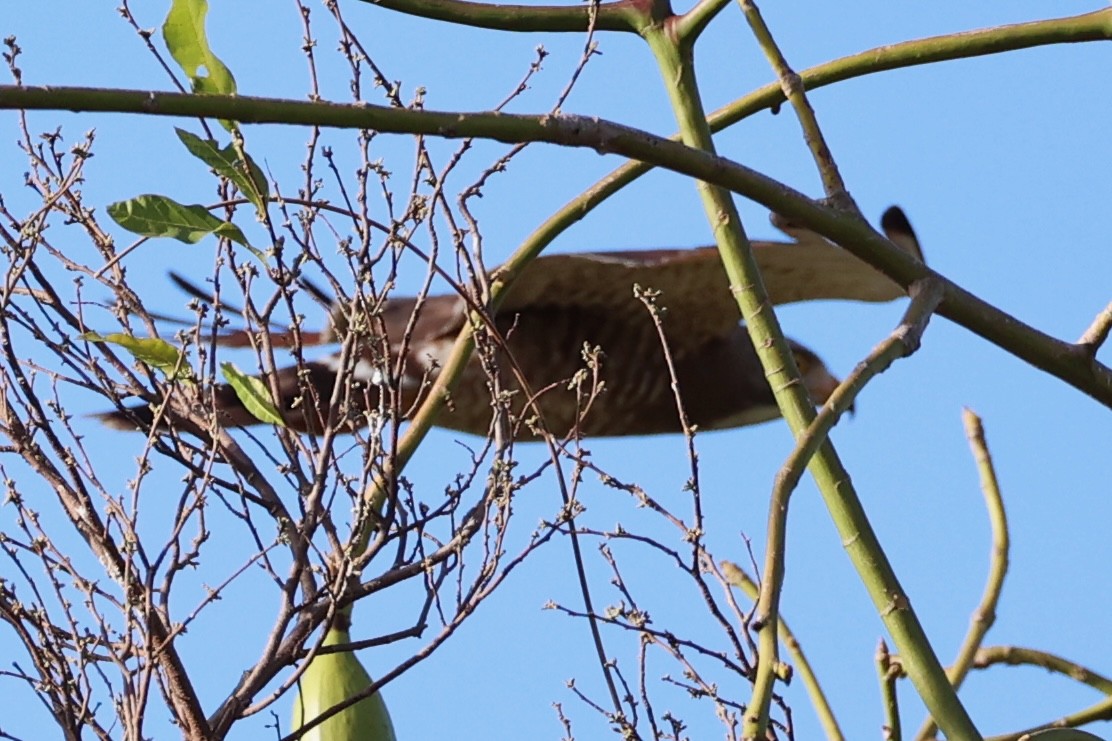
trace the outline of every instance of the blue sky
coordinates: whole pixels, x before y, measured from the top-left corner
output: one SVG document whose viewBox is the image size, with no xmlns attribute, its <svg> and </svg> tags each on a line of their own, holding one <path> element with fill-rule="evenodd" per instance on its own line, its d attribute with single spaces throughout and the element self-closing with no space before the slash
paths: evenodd
<svg viewBox="0 0 1112 741">
<path fill-rule="evenodd" d="M 983 416 L 1013 531 L 1011 569 L 989 644 L 1025 645 L 1061 654 L 1099 672 L 1112 673 L 1108 628 L 1112 458 L 1108 453 L 1110 410 L 944 319 L 933 320 L 919 352 L 875 381 L 832 435 L 888 554 L 941 657 L 954 656 L 984 585 L 990 542 L 976 472 L 962 432 L 961 409 L 968 406 Z M 1112 246 L 1106 222 L 1112 190 L 1111 99 L 1105 94 L 1112 66 L 1106 45 L 1093 43 L 1050 47 L 875 75 L 819 90 L 810 97 L 852 195 L 873 220 L 891 203 L 905 207 L 933 268 L 987 300 L 1057 338 L 1076 339 L 1112 297 Z M 606 725 L 565 688 L 566 679 L 601 700 L 586 624 L 541 608 L 550 600 L 577 607 L 568 543 L 558 539 L 537 553 L 444 648 L 385 689 L 399 738 L 561 738 L 552 702 L 562 703 L 580 739 L 603 737 Z M 524 75 L 539 43 L 551 54 L 512 111 L 546 112 L 579 58 L 581 36 L 507 35 L 410 19 L 365 3 L 344 2 L 345 16 L 407 100 L 423 85 L 429 109 L 488 110 Z M 814 486 L 806 479 L 793 499 L 783 611 L 819 673 L 848 737 L 877 737 L 882 719 L 871 655 L 884 629 L 854 574 Z M 1097 1 L 890 4 L 878 0 L 853 3 L 777 3 L 761 9 L 796 70 L 879 45 L 932 35 L 1099 9 Z M 110 4 L 54 0 L 0 8 L 0 36 L 17 35 L 26 84 L 169 89 L 166 77 Z M 69 142 L 94 127 L 98 138 L 83 192 L 98 207 L 135 194 L 160 191 L 188 203 L 211 200 L 210 176 L 177 144 L 173 125 L 198 130 L 195 121 L 39 113 L 29 117 L 34 130 L 62 127 Z M 720 557 L 746 562 L 743 534 L 761 551 L 771 480 L 791 447 L 787 426 L 779 422 L 697 437 L 711 548 Z M 536 145 L 490 182 L 476 206 L 489 263 L 498 263 L 544 218 L 621 162 L 613 157 Z M 653 172 L 558 238 L 554 251 L 707 244 L 711 236 L 691 183 L 676 175 Z M 234 71 L 241 93 L 304 99 L 307 83 L 294 2 L 214 3 L 208 26 L 213 48 Z M 639 39 L 606 35 L 565 108 L 670 135 L 673 120 L 648 50 Z M 1098 701 L 1095 692 L 1031 669 L 998 668 L 971 676 L 961 694 L 984 733 L 998 733 L 1055 718 Z M 249 579 L 242 592 L 215 606 L 186 636 L 187 654 L 202 664 L 207 703 L 215 704 L 249 663 L 269 624 L 266 598 L 255 608 Z M 778 312 L 788 334 L 809 346 L 843 376 L 899 321 L 903 302 L 879 306 L 830 303 L 792 306 Z M 821 195 L 820 182 L 789 110 L 757 115 L 718 137 L 719 152 L 811 194 Z M 697 47 L 697 67 L 708 110 L 770 81 L 771 74 L 736 7 L 729 7 Z M 685 512 L 686 449 L 680 436 L 588 442 L 596 462 Z M 658 624 L 697 633 L 706 620 L 695 596 L 668 563 L 619 546 L 627 574 Z M 148 279 L 153 309 L 182 314 L 185 302 L 163 278 L 168 265 L 199 278 L 211 271 L 213 244 L 149 243 L 129 260 L 130 275 Z M 468 459 L 457 433 L 432 434 L 406 472 L 420 492 L 433 501 Z M 291 127 L 247 127 L 249 147 L 279 181 L 297 183 L 306 133 Z M 580 494 L 588 509 L 584 524 L 605 530 L 619 522 L 660 528 L 623 496 L 589 479 Z M 34 207 L 22 191 L 16 116 L 0 112 L 0 191 L 17 212 Z M 336 34 L 322 7 L 313 6 L 324 95 L 346 101 L 346 72 L 333 51 Z M 0 696 L 0 729 L 24 737 L 45 719 L 26 691 L 9 683 Z M 547 478 L 526 489 L 517 501 L 517 542 L 557 508 L 558 492 Z M 355 638 L 405 628 L 410 618 L 403 601 L 360 605 Z M 723 737 L 709 708 L 662 689 L 659 703 L 685 716 L 693 739 Z M 93 450 L 121 457 L 121 487 L 143 442 L 141 436 L 98 432 Z M 216 534 L 210 565 L 197 582 L 215 583 L 243 549 L 231 531 Z M 373 149 L 402 180 L 409 175 L 413 146 L 405 137 L 379 137 Z M 416 640 L 363 653 L 363 662 L 374 675 L 418 649 Z M 800 687 L 787 689 L 800 740 L 820 734 Z M 761 206 L 739 200 L 748 231 L 755 238 L 776 237 Z M 618 602 L 603 563 L 590 548 L 598 603 Z M 607 647 L 632 672 L 636 641 L 611 631 Z M 505 148 L 480 144 L 464 166 L 478 172 Z M 160 26 L 168 2 L 135 7 L 144 27 Z M 266 713 L 244 722 L 233 738 L 262 738 Z M 921 717 L 913 692 L 904 686 L 905 725 L 915 728 Z M 328 131 L 323 139 L 346 158 L 352 136 Z M 537 446 L 522 447 L 523 469 L 544 456 Z M 413 262 L 400 290 L 414 289 L 422 273 Z M 175 731 L 154 719 L 149 733 L 169 738 Z M 657 656 L 656 676 L 681 672 Z M 11 656 L 10 637 L 0 632 L 0 656 Z M 441 157 L 456 145 L 433 145 Z M 276 707 L 285 723 L 289 702 Z"/>
</svg>

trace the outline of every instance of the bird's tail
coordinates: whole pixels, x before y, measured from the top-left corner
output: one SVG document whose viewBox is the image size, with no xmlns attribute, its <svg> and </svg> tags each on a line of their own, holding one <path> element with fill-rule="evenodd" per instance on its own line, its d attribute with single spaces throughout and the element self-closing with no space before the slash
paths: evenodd
<svg viewBox="0 0 1112 741">
<path fill-rule="evenodd" d="M 198 435 L 213 426 L 232 427 L 266 424 L 268 420 L 262 419 L 250 410 L 230 384 L 216 384 L 208 392 L 199 394 L 192 406 L 192 414 L 183 416 L 172 411 L 175 405 L 168 404 L 166 399 L 151 399 L 139 404 L 129 404 L 112 411 L 94 414 L 102 423 L 114 429 L 147 431 L 154 427 L 161 429 L 178 427 Z M 337 377 L 333 361 L 325 360 L 308 362 L 278 370 L 272 375 L 259 377 L 269 399 L 286 426 L 302 432 L 319 432 L 327 425 Z M 349 418 L 360 415 L 370 404 L 367 388 L 352 386 L 344 390 L 334 414 Z M 340 424 L 334 418 L 331 424 Z"/>
</svg>

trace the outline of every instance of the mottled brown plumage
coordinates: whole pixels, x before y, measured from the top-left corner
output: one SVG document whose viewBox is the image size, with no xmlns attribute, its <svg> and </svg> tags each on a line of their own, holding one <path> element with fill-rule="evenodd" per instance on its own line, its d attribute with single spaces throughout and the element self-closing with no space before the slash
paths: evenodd
<svg viewBox="0 0 1112 741">
<path fill-rule="evenodd" d="M 570 254 L 542 256 L 523 271 L 492 319 L 505 344 L 497 364 L 502 387 L 514 390 L 512 409 L 527 417 L 526 398 L 509 369 L 516 366 L 529 385 L 547 430 L 563 436 L 575 427 L 583 435 L 611 436 L 654 434 L 681 430 L 674 392 L 658 334 L 647 308 L 634 297 L 634 285 L 658 291 L 674 370 L 689 422 L 706 430 L 764 422 L 779 415 L 772 394 L 738 311 L 715 247 Z M 847 252 L 809 231 L 782 226 L 795 242 L 754 242 L 754 251 L 772 304 L 824 299 L 889 301 L 905 294 L 899 286 Z M 412 409 L 446 357 L 466 318 L 466 303 L 457 295 L 430 296 L 421 302 L 397 383 L 403 410 Z M 391 298 L 372 324 L 385 330 L 385 342 L 369 342 L 352 374 L 355 383 L 341 394 L 340 412 L 351 425 L 366 425 L 368 409 L 378 409 L 378 391 L 397 366 L 405 331 L 418 302 L 411 298 Z M 314 432 L 323 428 L 339 367 L 338 355 L 276 372 L 277 404 L 291 428 Z M 487 435 L 492 415 L 489 379 L 480 362 L 473 357 L 437 424 L 478 435 Z M 838 383 L 814 353 L 792 341 L 793 354 L 814 402 L 823 403 Z M 583 418 L 583 390 L 568 389 L 568 380 L 584 367 L 583 346 L 602 349 L 599 377 L 605 386 Z M 220 423 L 227 426 L 258 424 L 228 386 L 213 389 Z M 899 209 L 890 209 L 882 222 L 891 241 L 921 258 L 915 237 Z M 150 423 L 150 410 L 139 407 L 102 415 L 111 426 L 133 429 Z M 516 436 L 527 439 L 533 434 L 527 424 L 517 424 Z"/>
</svg>

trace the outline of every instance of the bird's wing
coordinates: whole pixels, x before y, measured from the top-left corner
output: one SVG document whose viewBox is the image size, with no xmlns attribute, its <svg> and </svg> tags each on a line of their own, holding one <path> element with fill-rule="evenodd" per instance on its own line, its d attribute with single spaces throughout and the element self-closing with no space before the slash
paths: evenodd
<svg viewBox="0 0 1112 741">
<path fill-rule="evenodd" d="M 517 312 L 544 306 L 567 306 L 604 311 L 612 316 L 646 314 L 646 309 L 634 298 L 633 285 L 661 291 L 657 303 L 668 310 L 667 325 L 671 337 L 694 339 L 727 335 L 738 322 L 738 310 L 716 247 L 566 254 L 540 257 L 524 270 L 501 305 L 500 312 Z M 833 299 L 884 302 L 906 295 L 903 288 L 847 251 L 810 231 L 780 224 L 795 242 L 753 242 L 753 251 L 773 305 L 812 300 Z M 882 223 L 889 238 L 901 248 L 922 259 L 918 243 L 901 211 L 889 208 Z"/>
<path fill-rule="evenodd" d="M 661 292 L 657 303 L 668 310 L 667 328 L 671 337 L 696 343 L 708 338 L 728 335 L 738 323 L 738 311 L 716 247 L 561 254 L 542 256 L 526 267 L 503 301 L 499 311 L 504 315 L 535 309 L 565 307 L 603 312 L 615 319 L 644 320 L 648 310 L 634 297 L 633 285 Z M 771 301 L 774 305 L 813 300 L 833 299 L 884 302 L 906 295 L 902 287 L 848 252 L 811 231 L 774 218 L 776 225 L 796 241 L 790 242 L 754 241 L 752 247 Z M 418 347 L 423 340 L 455 335 L 462 325 L 466 306 L 458 296 L 429 296 L 423 303 L 411 333 Z M 392 345 L 400 344 L 417 302 L 412 297 L 391 297 L 378 311 Z M 903 212 L 894 206 L 885 213 L 881 224 L 890 241 L 922 260 L 919 244 Z M 275 346 L 325 344 L 338 340 L 330 327 L 322 332 L 300 332 L 297 338 L 290 332 L 271 332 L 271 341 Z M 234 331 L 219 336 L 218 343 L 233 346 L 251 344 L 250 332 Z M 192 295 L 204 296 L 200 289 L 172 274 L 175 281 Z"/>
<path fill-rule="evenodd" d="M 661 292 L 656 304 L 668 309 L 666 324 L 670 335 L 686 336 L 695 331 L 702 337 L 726 335 L 738 321 L 738 310 L 730 295 L 728 281 L 715 248 L 561 254 L 541 257 L 529 265 L 513 284 L 499 308 L 502 315 L 541 309 L 564 308 L 599 312 L 616 321 L 625 321 L 636 327 L 649 318 L 648 310 L 634 297 L 634 285 Z"/>
<path fill-rule="evenodd" d="M 393 352 L 398 352 L 404 344 L 408 349 L 412 359 L 421 357 L 425 352 L 424 347 L 425 343 L 454 338 L 466 322 L 466 303 L 457 295 L 437 295 L 427 297 L 420 301 L 412 297 L 389 298 L 381 313 L 382 325 Z"/>
<path fill-rule="evenodd" d="M 793 227 L 774 215 L 773 223 L 795 239 L 795 243 L 757 242 L 752 247 L 773 305 L 824 299 L 887 302 L 906 295 L 906 291 L 895 282 L 849 252 L 811 231 Z M 881 226 L 888 239 L 899 248 L 921 261 L 923 257 L 917 238 L 902 210 L 892 206 L 882 215 Z"/>
</svg>

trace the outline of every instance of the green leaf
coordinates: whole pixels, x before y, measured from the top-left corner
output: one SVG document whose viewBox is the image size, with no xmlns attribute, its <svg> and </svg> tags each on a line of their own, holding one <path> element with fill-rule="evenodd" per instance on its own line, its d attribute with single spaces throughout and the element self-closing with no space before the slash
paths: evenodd
<svg viewBox="0 0 1112 741">
<path fill-rule="evenodd" d="M 267 180 L 263 172 L 248 154 L 245 163 L 233 144 L 223 148 L 214 140 L 201 138 L 180 128 L 176 128 L 176 133 L 189 152 L 208 165 L 219 174 L 232 181 L 239 190 L 256 208 L 261 218 L 265 215 L 268 192 Z"/>
<path fill-rule="evenodd" d="M 244 374 L 232 363 L 226 362 L 221 364 L 222 373 L 244 407 L 252 415 L 263 422 L 285 427 L 285 423 L 279 411 L 271 399 L 269 390 L 265 383 L 258 378 Z"/>
<path fill-rule="evenodd" d="M 236 93 L 236 85 L 232 73 L 212 51 L 209 46 L 205 32 L 205 21 L 208 5 L 207 0 L 174 0 L 162 28 L 164 38 L 171 55 L 190 79 L 193 91 L 198 93 L 231 95 Z"/>
<path fill-rule="evenodd" d="M 299 693 L 294 702 L 292 730 L 296 731 L 325 711 L 370 686 L 371 678 L 355 655 L 351 651 L 316 655 L 299 680 Z M 397 741 L 388 711 L 380 693 L 375 693 L 338 713 L 301 736 L 302 741 Z M 332 628 L 325 638 L 323 646 L 341 645 L 351 642 L 348 632 Z"/>
<path fill-rule="evenodd" d="M 164 340 L 156 338 L 139 338 L 121 333 L 115 333 L 104 335 L 94 332 L 87 332 L 81 335 L 81 339 L 93 342 L 104 342 L 114 344 L 124 348 L 137 360 L 161 371 L 170 379 L 191 379 L 191 369 L 179 349 Z"/>
<path fill-rule="evenodd" d="M 134 233 L 149 237 L 169 237 L 192 245 L 211 233 L 225 237 L 250 249 L 257 255 L 261 254 L 249 245 L 241 230 L 233 224 L 213 216 L 205 207 L 198 204 L 184 205 L 164 196 L 153 194 L 148 194 L 110 204 L 107 208 L 108 215 L 124 228 Z"/>
</svg>

